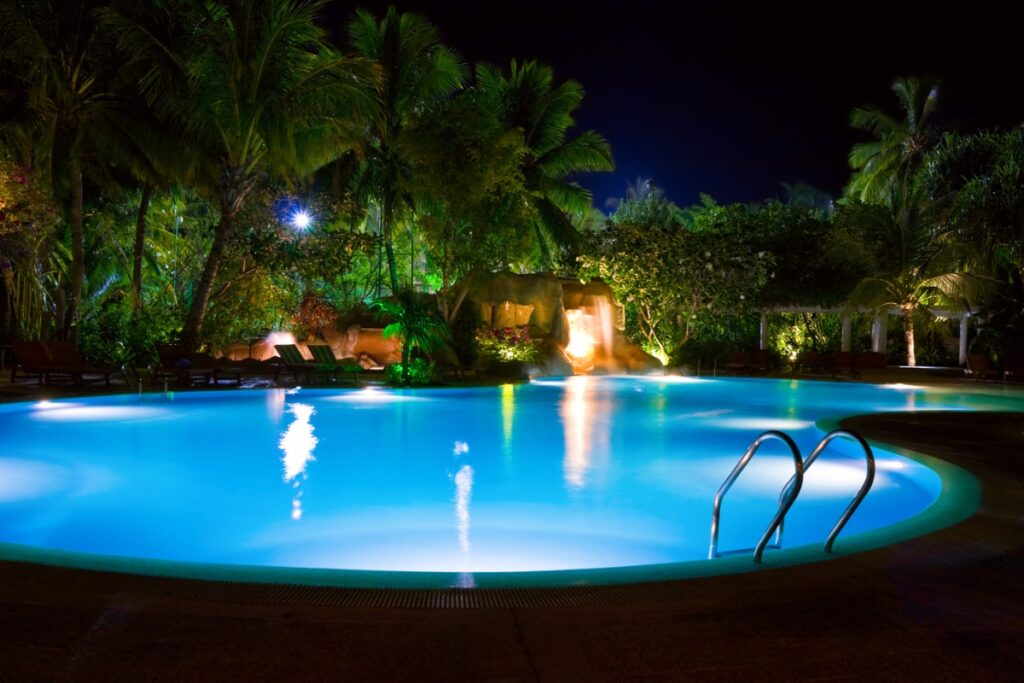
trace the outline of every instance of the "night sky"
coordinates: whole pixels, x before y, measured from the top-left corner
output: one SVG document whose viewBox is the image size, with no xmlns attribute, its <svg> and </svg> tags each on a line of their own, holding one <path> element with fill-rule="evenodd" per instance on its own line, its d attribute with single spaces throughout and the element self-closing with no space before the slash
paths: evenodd
<svg viewBox="0 0 1024 683">
<path fill-rule="evenodd" d="M 585 176 L 579 180 L 594 191 L 595 205 L 603 209 L 608 198 L 623 196 L 626 185 L 639 177 L 651 177 L 680 205 L 695 203 L 703 191 L 721 202 L 752 201 L 782 196 L 781 182 L 806 182 L 837 196 L 848 177 L 846 154 L 861 135 L 847 126 L 850 109 L 876 103 L 895 114 L 897 103 L 889 88 L 895 76 L 933 74 L 943 79 L 938 124 L 956 129 L 1005 128 L 1024 122 L 1024 93 L 1020 79 L 1020 25 L 996 4 L 964 3 L 957 13 L 939 9 L 939 3 L 918 3 L 902 9 L 896 3 L 821 3 L 806 6 L 766 3 L 753 9 L 720 3 L 526 1 L 500 4 L 480 2 L 397 2 L 399 10 L 423 13 L 439 28 L 446 43 L 458 50 L 469 63 L 483 61 L 504 65 L 512 58 L 537 58 L 553 67 L 558 80 L 576 79 L 588 92 L 578 116 L 580 130 L 591 127 L 609 138 L 616 163 L 615 172 Z M 333 3 L 324 21 L 333 34 L 343 40 L 345 22 L 355 6 L 383 13 L 390 2 Z"/>
</svg>

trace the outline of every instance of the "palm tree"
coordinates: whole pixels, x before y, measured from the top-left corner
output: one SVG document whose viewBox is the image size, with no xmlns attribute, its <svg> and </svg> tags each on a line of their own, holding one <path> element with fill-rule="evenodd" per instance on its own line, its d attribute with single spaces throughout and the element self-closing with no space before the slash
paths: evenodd
<svg viewBox="0 0 1024 683">
<path fill-rule="evenodd" d="M 90 170 L 102 175 L 109 157 L 109 148 L 120 132 L 116 93 L 111 89 L 116 64 L 110 53 L 110 44 L 99 29 L 93 13 L 101 4 L 96 0 L 57 1 L 41 0 L 32 3 L 0 2 L 0 71 L 8 82 L 0 98 L 0 143 L 20 150 L 23 161 L 31 161 L 52 193 L 65 207 L 70 232 L 71 258 L 70 289 L 64 305 L 61 335 L 70 336 L 77 315 L 85 278 L 83 212 L 85 177 Z"/>
<path fill-rule="evenodd" d="M 583 217 L 591 210 L 591 193 L 571 180 L 574 176 L 582 172 L 609 171 L 614 168 L 610 147 L 605 139 L 593 130 L 587 130 L 574 138 L 568 139 L 568 130 L 576 123 L 572 115 L 582 102 L 584 91 L 580 84 L 572 80 L 556 85 L 551 69 L 534 61 L 518 62 L 513 59 L 507 75 L 495 67 L 480 64 L 476 72 L 477 87 L 491 100 L 506 126 L 522 130 L 527 151 L 524 166 L 524 180 L 530 202 L 536 214 L 534 229 L 541 252 L 547 254 L 549 242 L 563 246 L 574 243 L 577 236 L 572 217 Z"/>
<path fill-rule="evenodd" d="M 398 292 L 399 286 L 393 239 L 395 223 L 410 201 L 405 191 L 409 161 L 404 151 L 403 136 L 415 120 L 428 114 L 464 85 L 466 70 L 458 54 L 441 44 L 437 29 L 420 15 L 399 12 L 392 5 L 379 22 L 370 12 L 358 11 L 349 26 L 350 43 L 357 53 L 380 64 L 379 111 L 373 119 L 367 135 L 367 178 L 380 205 L 380 229 L 385 249 L 392 292 Z"/>
<path fill-rule="evenodd" d="M 851 125 L 872 135 L 873 141 L 855 144 L 849 156 L 849 163 L 855 174 L 846 189 L 846 195 L 867 202 L 883 201 L 888 198 L 894 183 L 907 181 L 920 163 L 925 153 L 934 143 L 937 136 L 929 123 L 938 103 L 939 83 L 936 79 L 910 77 L 897 79 L 892 86 L 902 108 L 903 120 L 897 119 L 875 107 L 857 108 L 851 114 Z"/>
<path fill-rule="evenodd" d="M 376 69 L 364 59 L 343 57 L 327 46 L 325 32 L 314 22 L 323 0 L 224 0 L 202 4 L 185 0 L 139 4 L 123 1 L 102 14 L 128 64 L 141 73 L 140 90 L 148 105 L 179 130 L 182 150 L 192 164 L 186 180 L 215 201 L 221 214 L 182 332 L 184 344 L 198 346 L 214 283 L 228 246 L 233 237 L 236 219 L 259 180 L 270 173 L 287 179 L 311 173 L 349 149 L 358 135 L 360 124 L 373 115 Z"/>
<path fill-rule="evenodd" d="M 907 365 L 915 366 L 914 313 L 933 305 L 962 306 L 973 298 L 984 281 L 970 269 L 980 261 L 976 250 L 969 245 L 955 240 L 948 219 L 951 202 L 947 199 L 932 200 L 917 187 L 899 184 L 892 188 L 888 202 L 884 204 L 853 203 L 841 205 L 835 216 L 841 235 L 836 248 L 839 254 L 868 274 L 857 283 L 848 299 L 848 307 L 867 306 L 879 311 L 897 308 L 902 311 Z"/>
<path fill-rule="evenodd" d="M 429 302 L 411 287 L 403 287 L 394 292 L 394 300 L 376 300 L 371 307 L 393 320 L 384 329 L 382 334 L 386 338 L 399 338 L 402 343 L 402 380 L 407 386 L 410 382 L 410 362 L 413 350 L 417 348 L 427 353 L 444 347 L 451 336 L 448 327 L 438 314 L 437 307 Z"/>
</svg>

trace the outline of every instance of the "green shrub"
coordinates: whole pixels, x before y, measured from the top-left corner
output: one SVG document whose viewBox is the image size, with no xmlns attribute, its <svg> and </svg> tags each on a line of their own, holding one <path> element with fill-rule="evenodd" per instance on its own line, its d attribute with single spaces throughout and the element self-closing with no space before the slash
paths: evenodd
<svg viewBox="0 0 1024 683">
<path fill-rule="evenodd" d="M 539 350 L 537 345 L 530 335 L 528 327 L 508 327 L 496 330 L 481 328 L 477 330 L 476 340 L 480 355 L 485 360 L 491 362 L 532 362 L 539 356 Z"/>
<path fill-rule="evenodd" d="M 424 385 L 432 383 L 435 377 L 435 364 L 421 357 L 410 360 L 408 371 L 408 383 L 412 385 Z M 395 363 L 385 367 L 385 379 L 390 384 L 398 386 L 404 385 L 402 363 Z"/>
<path fill-rule="evenodd" d="M 176 311 L 170 311 L 157 306 L 142 309 L 133 315 L 127 300 L 109 300 L 94 308 L 86 308 L 78 325 L 78 346 L 84 357 L 91 361 L 118 365 L 125 364 L 141 367 L 156 361 L 155 344 L 170 341 L 180 333 L 181 323 Z"/>
</svg>

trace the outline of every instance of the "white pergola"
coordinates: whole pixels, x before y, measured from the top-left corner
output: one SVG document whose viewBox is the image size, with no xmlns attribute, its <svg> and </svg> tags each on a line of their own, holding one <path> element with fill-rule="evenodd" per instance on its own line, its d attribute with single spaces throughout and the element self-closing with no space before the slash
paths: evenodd
<svg viewBox="0 0 1024 683">
<path fill-rule="evenodd" d="M 843 307 L 831 307 L 789 305 L 775 307 L 761 311 L 760 320 L 760 350 L 768 349 L 768 314 L 773 313 L 804 313 L 817 314 L 830 313 L 842 315 L 841 342 L 841 351 L 851 351 L 852 324 L 850 317 L 850 313 L 874 313 L 871 335 L 871 351 L 884 353 L 886 347 L 888 327 L 887 322 L 890 315 L 903 316 L 903 311 L 898 308 L 891 308 L 881 312 L 865 308 L 850 309 Z M 942 309 L 927 309 L 936 317 L 956 319 L 960 320 L 959 333 L 959 364 L 964 365 L 966 361 L 968 340 L 969 320 L 975 315 L 971 310 L 957 311 Z"/>
</svg>

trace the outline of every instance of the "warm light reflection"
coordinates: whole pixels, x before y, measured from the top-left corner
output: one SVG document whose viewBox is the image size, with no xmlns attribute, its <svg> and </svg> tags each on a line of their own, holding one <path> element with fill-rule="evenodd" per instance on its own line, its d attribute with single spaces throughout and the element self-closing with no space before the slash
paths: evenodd
<svg viewBox="0 0 1024 683">
<path fill-rule="evenodd" d="M 924 390 L 923 386 L 901 383 L 891 383 L 878 385 L 882 388 L 897 390 L 912 391 Z"/>
<path fill-rule="evenodd" d="M 503 384 L 501 387 L 501 399 L 500 406 L 502 419 L 503 439 L 503 449 L 506 460 L 511 459 L 512 451 L 511 447 L 515 410 L 515 386 L 512 384 Z"/>
<path fill-rule="evenodd" d="M 468 553 L 470 549 L 469 531 L 470 527 L 470 518 L 469 505 L 471 500 L 474 472 L 471 466 L 463 465 L 455 476 L 456 496 L 456 504 L 455 513 L 457 525 L 460 550 L 464 553 Z"/>
<path fill-rule="evenodd" d="M 279 422 L 283 414 L 284 408 L 286 401 L 286 391 L 282 389 L 272 389 L 267 391 L 266 400 L 268 417 L 275 422 Z"/>
<path fill-rule="evenodd" d="M 595 454 L 607 455 L 610 425 L 607 418 L 611 407 L 606 397 L 598 395 L 594 379 L 588 376 L 576 376 L 567 381 L 560 409 L 565 437 L 565 453 L 563 461 L 563 479 L 570 488 L 579 489 L 585 486 L 587 473 L 591 468 Z"/>
<path fill-rule="evenodd" d="M 301 519 L 302 511 L 300 482 L 296 480 L 300 475 L 305 479 L 308 463 L 316 459 L 313 454 L 318 441 L 314 434 L 314 428 L 310 421 L 315 409 L 310 405 L 299 403 L 288 404 L 288 411 L 296 417 L 281 436 L 278 447 L 283 451 L 282 462 L 284 470 L 283 479 L 287 483 L 295 480 L 293 486 L 297 491 L 292 503 L 291 517 L 296 520 Z"/>
</svg>

